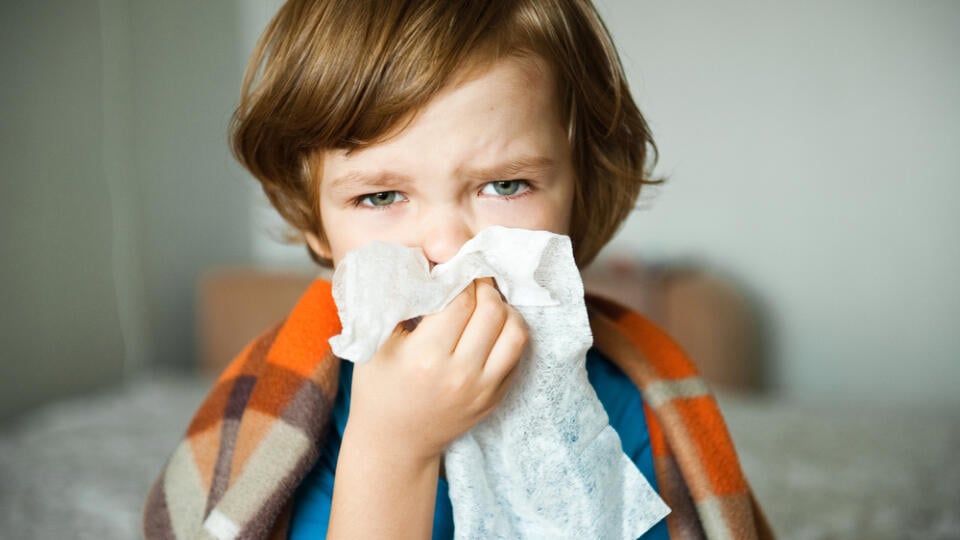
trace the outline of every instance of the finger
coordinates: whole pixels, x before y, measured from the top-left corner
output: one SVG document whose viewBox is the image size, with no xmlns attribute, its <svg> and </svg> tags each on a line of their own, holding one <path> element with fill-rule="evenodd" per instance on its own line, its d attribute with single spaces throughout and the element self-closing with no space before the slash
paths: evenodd
<svg viewBox="0 0 960 540">
<path fill-rule="evenodd" d="M 520 362 L 518 360 L 506 374 L 503 379 L 492 391 L 488 408 L 490 412 L 501 403 L 506 394 L 512 387 L 519 371 Z"/>
<path fill-rule="evenodd" d="M 427 344 L 438 347 L 443 351 L 452 352 L 455 348 L 465 327 L 471 316 L 476 306 L 476 285 L 473 281 L 445 307 L 441 311 L 424 317 L 414 331 L 409 335 L 416 340 L 426 340 Z"/>
<path fill-rule="evenodd" d="M 502 379 L 491 387 L 486 388 L 483 394 L 480 398 L 480 407 L 479 414 L 481 418 L 488 416 L 503 400 L 507 393 L 513 386 L 520 370 L 520 358 L 522 358 L 522 352 L 513 363 L 507 372 L 503 375 Z"/>
<path fill-rule="evenodd" d="M 497 341 L 507 320 L 509 311 L 501 296 L 490 279 L 476 280 L 476 306 L 454 350 L 454 354 L 457 358 L 467 361 L 474 361 L 478 370 L 482 368 Z"/>
<path fill-rule="evenodd" d="M 527 344 L 528 335 L 526 326 L 518 311 L 507 305 L 507 318 L 495 343 L 486 360 L 480 380 L 486 385 L 500 386 L 517 365 Z"/>
</svg>

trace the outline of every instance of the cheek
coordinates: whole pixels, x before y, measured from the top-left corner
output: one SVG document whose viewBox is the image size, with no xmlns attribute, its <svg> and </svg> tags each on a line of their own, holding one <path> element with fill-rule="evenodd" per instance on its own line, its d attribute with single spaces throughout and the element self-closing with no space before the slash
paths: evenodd
<svg viewBox="0 0 960 540">
<path fill-rule="evenodd" d="M 543 222 L 542 228 L 555 233 L 569 235 L 573 206 L 573 193 L 574 189 L 572 179 L 563 183 L 562 188 L 555 191 L 552 195 L 545 203 L 540 215 Z"/>
<path fill-rule="evenodd" d="M 569 234 L 570 209 L 569 204 L 562 200 L 539 199 L 528 203 L 518 201 L 511 203 L 492 217 L 490 225 L 497 225 L 534 230 L 544 230 L 559 234 Z"/>
<path fill-rule="evenodd" d="M 353 226 L 347 218 L 347 214 L 338 208 L 321 205 L 321 221 L 326 241 L 330 249 L 332 257 L 336 263 L 340 259 L 345 252 L 351 250 L 353 245 L 357 242 L 357 227 Z"/>
<path fill-rule="evenodd" d="M 569 207 L 564 207 L 554 211 L 550 216 L 550 222 L 544 228 L 558 234 L 570 235 L 570 211 Z"/>
<path fill-rule="evenodd" d="M 403 223 L 399 223 L 396 217 L 388 212 L 381 213 L 376 211 L 349 209 L 334 209 L 328 210 L 323 219 L 323 224 L 325 228 L 326 237 L 335 264 L 349 252 L 362 247 L 371 242 L 376 241 L 399 243 L 406 243 L 405 233 L 407 229 Z"/>
</svg>

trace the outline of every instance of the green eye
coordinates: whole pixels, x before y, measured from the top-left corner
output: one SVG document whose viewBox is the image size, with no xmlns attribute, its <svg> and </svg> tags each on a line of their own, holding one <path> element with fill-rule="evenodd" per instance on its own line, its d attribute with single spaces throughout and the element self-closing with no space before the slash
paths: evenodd
<svg viewBox="0 0 960 540">
<path fill-rule="evenodd" d="M 387 192 L 380 192 L 363 196 L 360 200 L 361 204 L 366 206 L 379 207 L 388 206 L 397 202 L 399 195 L 397 191 L 389 191 Z"/>
<path fill-rule="evenodd" d="M 482 193 L 487 195 L 508 196 L 514 195 L 518 193 L 522 190 L 527 187 L 527 183 L 522 180 L 502 180 L 488 183 L 483 188 Z"/>
</svg>

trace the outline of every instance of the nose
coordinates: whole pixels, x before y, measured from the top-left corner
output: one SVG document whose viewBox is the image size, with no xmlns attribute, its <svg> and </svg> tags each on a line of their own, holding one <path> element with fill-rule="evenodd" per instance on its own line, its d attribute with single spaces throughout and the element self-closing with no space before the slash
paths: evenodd
<svg viewBox="0 0 960 540">
<path fill-rule="evenodd" d="M 452 258 L 466 241 L 473 237 L 474 232 L 461 208 L 451 208 L 437 209 L 421 220 L 420 235 L 420 246 L 432 267 L 437 264 L 446 262 Z"/>
</svg>

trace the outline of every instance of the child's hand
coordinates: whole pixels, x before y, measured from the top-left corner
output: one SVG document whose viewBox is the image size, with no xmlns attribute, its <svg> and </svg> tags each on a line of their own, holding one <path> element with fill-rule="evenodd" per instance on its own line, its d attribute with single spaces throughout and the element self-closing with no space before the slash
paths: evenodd
<svg viewBox="0 0 960 540">
<path fill-rule="evenodd" d="M 509 387 L 513 373 L 527 340 L 527 331 L 521 316 L 504 301 L 491 279 L 476 280 L 440 312 L 425 317 L 411 333 L 399 328 L 380 348 L 370 362 L 354 367 L 351 402 L 347 433 L 401 458 L 430 460 L 439 457 L 448 443 L 478 423 L 495 408 Z"/>
</svg>

